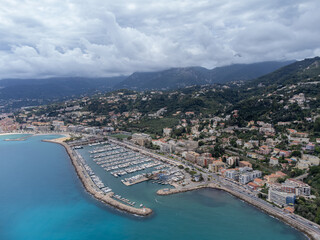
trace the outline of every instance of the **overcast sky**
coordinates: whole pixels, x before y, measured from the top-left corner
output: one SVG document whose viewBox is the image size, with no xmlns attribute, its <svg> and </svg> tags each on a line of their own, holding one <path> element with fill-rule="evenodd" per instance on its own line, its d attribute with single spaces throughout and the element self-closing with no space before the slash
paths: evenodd
<svg viewBox="0 0 320 240">
<path fill-rule="evenodd" d="M 0 78 L 20 78 L 62 76 L 101 76 L 126 75 L 136 71 L 153 71 L 172 67 L 201 66 L 208 68 L 236 63 L 248 63 L 269 60 L 282 60 L 301 59 L 320 55 L 320 0 L 210 0 L 206 1 L 202 0 L 100 0 L 0 0 Z"/>
</svg>

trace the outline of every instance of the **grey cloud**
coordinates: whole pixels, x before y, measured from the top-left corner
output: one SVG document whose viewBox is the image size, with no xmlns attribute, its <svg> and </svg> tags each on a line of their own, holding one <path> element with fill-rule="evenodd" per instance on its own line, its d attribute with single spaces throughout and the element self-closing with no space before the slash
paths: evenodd
<svg viewBox="0 0 320 240">
<path fill-rule="evenodd" d="M 236 2 L 231 0 L 221 1 L 190 0 L 154 1 L 137 0 L 127 1 L 96 0 L 86 1 L 36 1 L 0 0 L 0 78 L 19 77 L 23 78 L 57 76 L 107 76 L 129 74 L 135 71 L 145 71 L 163 69 L 170 67 L 193 66 L 198 65 L 210 68 L 238 62 L 245 63 L 268 60 L 279 60 L 298 59 L 319 55 L 320 51 L 318 40 L 320 36 L 319 21 L 320 2 L 316 0 L 307 0 L 303 2 L 296 0 L 287 0 L 283 1 L 273 0 L 266 1 L 246 0 Z"/>
</svg>

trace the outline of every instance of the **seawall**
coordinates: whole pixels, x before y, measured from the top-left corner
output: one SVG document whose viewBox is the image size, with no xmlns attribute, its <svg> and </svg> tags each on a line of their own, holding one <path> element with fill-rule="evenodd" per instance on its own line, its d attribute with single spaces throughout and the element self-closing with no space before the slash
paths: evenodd
<svg viewBox="0 0 320 240">
<path fill-rule="evenodd" d="M 122 203 L 112 198 L 112 196 L 115 194 L 112 192 L 105 194 L 97 190 L 95 185 L 94 183 L 80 162 L 79 163 L 73 153 L 72 149 L 66 143 L 61 140 L 57 139 L 52 139 L 54 140 L 42 140 L 45 142 L 56 143 L 62 145 L 66 150 L 75 169 L 78 176 L 87 192 L 89 193 L 98 200 L 115 208 L 129 213 L 141 216 L 147 216 L 151 214 L 152 213 L 152 209 L 148 208 L 136 208 Z"/>
</svg>

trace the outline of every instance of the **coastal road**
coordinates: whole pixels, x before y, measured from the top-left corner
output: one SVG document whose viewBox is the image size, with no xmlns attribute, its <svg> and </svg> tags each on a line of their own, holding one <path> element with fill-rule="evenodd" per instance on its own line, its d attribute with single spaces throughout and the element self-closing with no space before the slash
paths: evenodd
<svg viewBox="0 0 320 240">
<path fill-rule="evenodd" d="M 259 198 L 254 194 L 253 194 L 241 189 L 233 184 L 224 179 L 219 180 L 221 181 L 216 182 L 216 184 L 220 184 L 223 187 L 234 193 L 239 196 L 243 199 L 248 199 L 249 201 L 247 202 L 253 202 L 253 205 L 260 207 L 260 208 L 265 210 L 266 212 L 275 213 L 285 219 L 289 222 L 293 223 L 302 227 L 307 230 L 314 235 L 318 235 L 320 240 L 320 230 L 318 225 L 302 217 L 295 214 L 286 213 L 281 209 L 275 206 L 270 203 L 263 200 Z"/>
</svg>

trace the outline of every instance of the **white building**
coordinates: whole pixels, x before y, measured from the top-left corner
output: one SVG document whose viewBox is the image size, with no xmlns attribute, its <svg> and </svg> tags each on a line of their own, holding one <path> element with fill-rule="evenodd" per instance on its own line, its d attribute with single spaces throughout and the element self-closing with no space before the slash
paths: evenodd
<svg viewBox="0 0 320 240">
<path fill-rule="evenodd" d="M 277 158 L 271 157 L 269 163 L 271 166 L 274 166 L 279 164 L 279 162 Z"/>
<path fill-rule="evenodd" d="M 140 133 L 136 133 L 132 135 L 132 141 L 136 144 L 140 145 L 141 146 L 145 146 L 146 144 L 151 142 L 152 140 L 152 139 L 148 134 Z"/>
<path fill-rule="evenodd" d="M 295 199 L 296 198 L 295 194 L 291 193 L 289 193 L 278 191 L 274 189 L 270 188 L 268 194 L 268 201 L 272 202 L 282 207 L 288 205 L 294 205 Z"/>
<path fill-rule="evenodd" d="M 311 192 L 311 187 L 307 184 L 301 181 L 294 179 L 290 178 L 292 179 L 287 179 L 282 185 L 282 191 L 293 193 L 294 193 L 299 196 L 310 196 Z"/>
<path fill-rule="evenodd" d="M 247 172 L 240 175 L 239 180 L 239 182 L 243 184 L 247 184 L 247 183 L 252 181 L 256 178 L 260 178 L 262 176 L 262 172 L 257 170 L 254 171 L 250 172 Z"/>
<path fill-rule="evenodd" d="M 172 129 L 173 128 L 163 128 L 163 135 L 167 137 L 169 137 L 171 135 Z"/>
<path fill-rule="evenodd" d="M 230 179 L 237 180 L 239 179 L 239 172 L 235 170 L 230 170 L 226 171 L 226 177 Z"/>
</svg>

